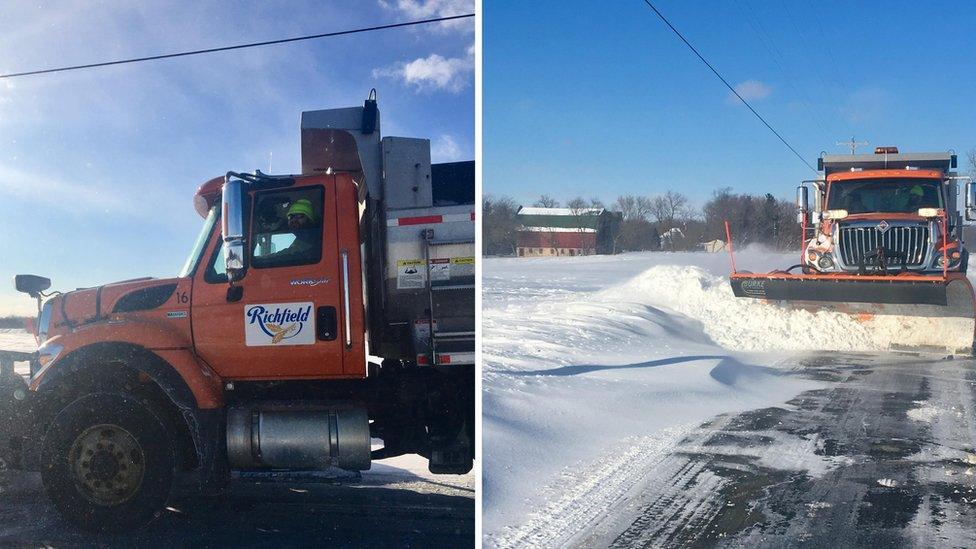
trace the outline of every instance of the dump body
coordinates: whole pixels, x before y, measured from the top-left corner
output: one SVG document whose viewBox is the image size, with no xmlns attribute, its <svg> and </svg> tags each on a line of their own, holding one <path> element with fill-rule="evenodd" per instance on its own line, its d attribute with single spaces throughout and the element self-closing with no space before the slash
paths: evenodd
<svg viewBox="0 0 976 549">
<path fill-rule="evenodd" d="M 304 112 L 302 118 L 303 146 L 303 173 L 312 173 L 343 165 L 356 174 L 361 186 L 362 227 L 367 295 L 368 337 L 371 354 L 385 358 L 429 364 L 474 364 L 474 256 L 474 162 L 431 165 L 429 140 L 380 136 L 378 111 L 372 132 L 363 132 L 364 108 Z M 349 167 L 357 157 L 361 159 L 360 168 Z M 325 142 L 329 146 L 313 146 Z"/>
</svg>

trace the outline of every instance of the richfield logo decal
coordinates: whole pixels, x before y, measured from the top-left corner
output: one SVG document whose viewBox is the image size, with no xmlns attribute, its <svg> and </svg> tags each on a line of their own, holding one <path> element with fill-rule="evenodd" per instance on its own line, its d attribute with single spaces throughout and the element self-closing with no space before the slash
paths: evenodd
<svg viewBox="0 0 976 549">
<path fill-rule="evenodd" d="M 314 344 L 315 340 L 314 318 L 311 314 L 313 303 L 283 303 L 246 305 L 244 311 L 246 346 L 269 346 Z"/>
</svg>

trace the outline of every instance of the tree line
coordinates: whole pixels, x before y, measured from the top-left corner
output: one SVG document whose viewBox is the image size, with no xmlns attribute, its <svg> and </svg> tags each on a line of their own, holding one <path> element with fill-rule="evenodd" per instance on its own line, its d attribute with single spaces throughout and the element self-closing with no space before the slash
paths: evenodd
<svg viewBox="0 0 976 549">
<path fill-rule="evenodd" d="M 4 317 L 0 317 L 0 329 L 24 329 L 27 321 L 27 317 L 13 316 L 6 316 Z"/>
<path fill-rule="evenodd" d="M 693 208 L 687 196 L 670 190 L 659 196 L 621 195 L 607 207 L 600 199 L 571 198 L 563 206 L 558 199 L 543 194 L 531 206 L 551 208 L 564 207 L 573 212 L 581 212 L 588 208 L 606 208 L 621 215 L 618 233 L 613 235 L 615 251 L 686 251 L 700 249 L 702 243 L 714 240 L 726 240 L 724 222 L 728 220 L 732 230 L 733 242 L 737 246 L 759 243 L 775 249 L 796 249 L 800 244 L 800 227 L 796 221 L 795 206 L 789 201 L 778 199 L 768 193 L 761 195 L 734 193 L 730 187 L 716 190 L 700 210 Z M 520 225 L 516 215 L 520 205 L 510 197 L 485 194 L 483 198 L 483 254 L 488 255 L 515 255 L 517 246 L 517 235 Z"/>
</svg>

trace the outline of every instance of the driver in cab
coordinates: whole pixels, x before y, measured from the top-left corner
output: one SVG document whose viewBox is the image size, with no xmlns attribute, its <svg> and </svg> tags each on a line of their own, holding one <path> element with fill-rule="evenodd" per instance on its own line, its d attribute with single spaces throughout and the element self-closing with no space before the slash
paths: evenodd
<svg viewBox="0 0 976 549">
<path fill-rule="evenodd" d="M 270 260 L 288 260 L 313 259 L 318 256 L 321 248 L 321 239 L 320 220 L 316 215 L 310 200 L 303 198 L 294 201 L 288 209 L 286 215 L 288 230 L 296 236 L 294 240 L 287 248 L 265 257 Z"/>
</svg>

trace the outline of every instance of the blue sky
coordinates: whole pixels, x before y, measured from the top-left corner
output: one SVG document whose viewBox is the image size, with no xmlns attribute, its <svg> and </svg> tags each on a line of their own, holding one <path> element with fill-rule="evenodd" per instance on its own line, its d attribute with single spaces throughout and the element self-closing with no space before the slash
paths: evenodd
<svg viewBox="0 0 976 549">
<path fill-rule="evenodd" d="M 597 197 L 609 203 L 622 194 L 656 195 L 670 189 L 683 192 L 699 207 L 715 189 L 728 186 L 737 191 L 791 197 L 797 183 L 814 175 L 740 103 L 641 0 L 580 3 L 545 1 L 534 2 L 486 2 L 484 12 L 484 191 L 529 203 L 545 192 L 564 202 L 573 196 Z M 847 152 L 834 144 L 854 137 L 873 146 L 896 145 L 903 151 L 957 150 L 963 170 L 965 151 L 976 147 L 976 25 L 976 4 L 965 2 L 866 2 L 795 0 L 655 1 L 655 5 L 752 104 L 813 165 L 820 151 Z"/>
<path fill-rule="evenodd" d="M 0 281 L 9 281 L 16 272 L 50 276 L 61 290 L 141 276 L 174 276 L 179 270 L 202 223 L 192 207 L 192 194 L 202 182 L 229 171 L 267 170 L 270 156 L 274 173 L 299 172 L 299 121 L 302 110 L 360 105 L 371 87 L 377 87 L 384 134 L 431 138 L 434 161 L 474 159 L 474 20 L 458 22 L 82 71 L 0 80 Z M 212 47 L 472 12 L 474 0 L 282 2 L 6 2 L 0 5 L 0 73 L 5 73 Z M 0 314 L 30 313 L 35 305 L 28 297 L 13 291 L 11 282 L 0 282 Z"/>
</svg>

